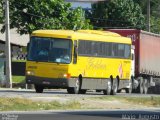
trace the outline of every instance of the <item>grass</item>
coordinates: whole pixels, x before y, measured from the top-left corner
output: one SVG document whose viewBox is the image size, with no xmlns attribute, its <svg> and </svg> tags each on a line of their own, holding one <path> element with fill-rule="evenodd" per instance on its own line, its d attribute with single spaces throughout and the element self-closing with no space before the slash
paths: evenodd
<svg viewBox="0 0 160 120">
<path fill-rule="evenodd" d="M 37 102 L 30 100 L 22 98 L 0 98 L 0 111 L 24 111 L 39 110 L 53 110 L 51 109 L 58 110 L 74 109 L 80 109 L 81 107 L 80 103 L 76 101 L 73 101 L 65 103 L 61 103 L 57 101 L 50 102 L 46 103 L 48 102 Z"/>
<path fill-rule="evenodd" d="M 100 100 L 111 101 L 122 97 L 118 96 L 110 96 L 112 95 L 108 96 L 96 97 L 90 98 L 93 99 Z"/>
<path fill-rule="evenodd" d="M 131 102 L 131 103 L 144 105 L 148 106 L 152 107 L 150 106 L 155 107 L 160 107 L 160 97 L 156 97 L 150 96 L 152 97 L 136 97 L 130 98 L 132 97 L 128 98 L 130 97 L 126 98 L 124 98 L 127 102 Z"/>
<path fill-rule="evenodd" d="M 73 100 L 69 101 L 65 103 L 61 103 L 58 101 L 46 102 L 38 101 L 34 101 L 24 98 L 16 98 L 0 97 L 0 111 L 26 111 L 43 110 L 68 110 L 81 109 L 88 109 L 86 105 L 84 108 L 83 107 L 83 106 L 80 102 Z M 111 101 L 115 100 L 122 101 L 125 103 L 129 103 L 135 105 L 139 105 L 151 107 L 160 107 L 160 97 L 152 97 L 154 96 L 148 97 L 132 97 L 112 96 L 105 96 L 107 97 L 102 97 L 88 98 L 94 100 L 99 101 L 103 100 L 104 101 Z"/>
<path fill-rule="evenodd" d="M 12 76 L 12 81 L 15 83 L 24 83 L 25 81 L 25 76 Z"/>
<path fill-rule="evenodd" d="M 127 96 L 129 97 L 115 96 L 106 96 L 104 97 L 100 97 L 92 98 L 90 99 L 101 100 L 106 101 L 119 100 L 124 102 L 133 103 L 131 104 L 144 105 L 150 107 L 160 107 L 160 97 L 152 97 L 154 96 L 146 97 L 133 97 Z"/>
<path fill-rule="evenodd" d="M 26 60 L 12 60 L 12 62 L 26 62 Z"/>
</svg>

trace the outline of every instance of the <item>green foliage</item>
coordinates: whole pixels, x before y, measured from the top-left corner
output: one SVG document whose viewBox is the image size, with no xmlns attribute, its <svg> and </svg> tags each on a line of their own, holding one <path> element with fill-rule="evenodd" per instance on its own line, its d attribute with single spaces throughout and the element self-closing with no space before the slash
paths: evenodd
<svg viewBox="0 0 160 120">
<path fill-rule="evenodd" d="M 0 23 L 4 22 L 3 21 L 3 5 L 2 0 L 0 0 Z"/>
<path fill-rule="evenodd" d="M 150 23 L 151 27 L 150 25 L 151 31 L 152 32 L 158 34 L 160 34 L 160 18 L 154 17 L 156 16 L 151 16 L 150 20 L 151 22 Z"/>
<path fill-rule="evenodd" d="M 23 98 L 7 98 L 1 97 L 0 100 L 0 111 L 25 111 L 42 110 L 66 110 L 73 109 L 71 110 L 77 109 L 81 109 L 81 105 L 80 103 L 76 101 L 72 101 L 64 103 L 61 103 L 57 101 L 47 102 L 46 101 L 44 102 L 38 101 L 38 102 Z"/>
<path fill-rule="evenodd" d="M 83 11 L 79 6 L 77 9 L 71 11 L 71 14 L 69 16 L 70 20 L 72 20 L 71 24 L 70 22 L 68 22 L 69 24 L 69 29 L 72 29 L 74 25 L 74 29 L 92 29 L 92 26 L 89 24 L 90 20 L 86 19 L 85 21 L 85 15 Z"/>
<path fill-rule="evenodd" d="M 92 19 L 93 17 L 92 21 L 93 25 L 99 27 L 116 28 L 134 28 L 143 29 L 144 27 L 144 17 L 141 10 L 140 6 L 136 3 L 135 3 L 131 0 L 109 0 L 111 1 L 100 2 L 92 5 L 93 10 Z M 94 19 L 97 18 L 99 19 Z"/>
<path fill-rule="evenodd" d="M 150 17 L 151 22 L 150 20 L 151 24 L 151 32 L 160 34 L 160 0 L 150 0 L 150 13 L 151 19 Z M 149 0 L 133 0 L 134 2 L 139 4 L 142 9 L 142 13 L 144 14 L 145 18 L 145 23 L 147 26 L 147 1 Z"/>
<path fill-rule="evenodd" d="M 153 15 L 154 14 L 160 16 L 158 14 L 159 12 L 158 11 L 160 7 L 160 0 L 150 0 L 150 4 L 151 14 Z M 149 0 L 133 0 L 134 2 L 139 4 L 142 9 L 142 13 L 145 14 L 147 14 L 147 1 Z"/>
<path fill-rule="evenodd" d="M 160 107 L 160 97 L 155 97 L 152 96 L 148 97 L 131 97 L 133 98 L 129 97 L 131 98 L 127 97 L 124 97 L 124 99 L 128 102 L 136 104 L 141 104 L 146 106 L 159 107 Z"/>
<path fill-rule="evenodd" d="M 17 28 L 17 32 L 21 34 L 31 34 L 32 32 L 33 31 L 39 29 L 84 29 L 86 28 L 87 29 L 91 27 L 93 27 L 89 25 L 89 21 L 85 19 L 84 14 L 81 8 L 78 8 L 73 10 L 71 9 L 71 5 L 68 3 L 64 2 L 64 0 L 19 0 L 21 1 L 14 0 L 10 0 L 10 27 L 13 28 Z M 2 32 L 4 32 L 4 28 L 3 26 Z"/>
<path fill-rule="evenodd" d="M 139 97 L 141 96 L 138 97 L 132 96 L 133 97 L 129 96 L 124 96 L 126 97 L 122 96 L 106 96 L 108 97 L 104 96 L 102 97 L 94 97 L 90 99 L 94 100 L 109 101 L 111 101 L 118 100 L 122 102 L 129 103 L 136 105 L 141 105 L 148 106 L 152 107 L 150 106 L 154 107 L 158 107 L 156 108 L 160 107 L 160 97 L 147 96 L 143 97 L 144 96 Z"/>
<path fill-rule="evenodd" d="M 25 83 L 25 76 L 12 76 L 12 79 L 13 83 Z"/>
</svg>

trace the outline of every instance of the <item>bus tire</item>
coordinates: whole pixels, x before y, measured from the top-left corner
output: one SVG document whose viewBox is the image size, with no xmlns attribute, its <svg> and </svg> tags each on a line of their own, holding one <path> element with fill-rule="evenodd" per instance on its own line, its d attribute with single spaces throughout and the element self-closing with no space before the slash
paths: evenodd
<svg viewBox="0 0 160 120">
<path fill-rule="evenodd" d="M 39 85 L 35 85 L 34 84 L 36 93 L 43 93 L 43 91 L 44 87 Z"/>
<path fill-rule="evenodd" d="M 70 94 L 74 94 L 74 91 L 72 87 L 68 87 L 67 90 L 68 93 Z"/>
<path fill-rule="evenodd" d="M 107 88 L 104 90 L 103 91 L 104 95 L 110 95 L 111 93 L 112 86 L 111 79 L 108 79 L 107 82 Z"/>
<path fill-rule="evenodd" d="M 111 95 L 116 95 L 118 88 L 118 80 L 117 79 L 113 79 L 112 84 Z"/>
<path fill-rule="evenodd" d="M 143 93 L 146 94 L 148 93 L 148 83 L 147 79 L 144 79 L 143 82 Z"/>
<path fill-rule="evenodd" d="M 131 77 L 130 84 L 130 88 L 125 88 L 126 93 L 132 94 L 130 93 L 132 93 L 133 85 L 133 81 Z"/>
<path fill-rule="evenodd" d="M 79 78 L 77 79 L 76 80 L 76 81 L 74 89 L 74 94 L 78 94 L 80 89 L 80 82 Z"/>
<path fill-rule="evenodd" d="M 83 83 L 82 78 L 82 77 L 83 76 L 79 75 L 79 94 L 85 94 L 87 90 L 85 89 L 81 89 L 82 87 L 82 81 Z"/>
<path fill-rule="evenodd" d="M 69 87 L 67 88 L 67 92 L 70 94 L 79 94 L 80 86 L 80 82 L 79 78 L 77 79 L 76 79 L 75 83 L 75 87 Z"/>
</svg>

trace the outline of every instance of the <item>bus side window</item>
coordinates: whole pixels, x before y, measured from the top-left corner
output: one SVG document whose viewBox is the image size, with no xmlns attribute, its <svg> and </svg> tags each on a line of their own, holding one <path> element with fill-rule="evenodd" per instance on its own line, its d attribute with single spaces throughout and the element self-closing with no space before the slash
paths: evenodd
<svg viewBox="0 0 160 120">
<path fill-rule="evenodd" d="M 73 64 L 76 64 L 77 62 L 77 53 L 78 55 L 77 50 L 78 50 L 77 45 L 77 40 L 75 40 L 74 43 L 74 51 L 73 60 Z"/>
</svg>

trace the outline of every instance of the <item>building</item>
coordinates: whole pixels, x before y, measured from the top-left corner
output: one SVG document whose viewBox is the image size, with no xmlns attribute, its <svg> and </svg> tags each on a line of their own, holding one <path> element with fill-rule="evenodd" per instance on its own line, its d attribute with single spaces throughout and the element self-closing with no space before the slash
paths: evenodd
<svg viewBox="0 0 160 120">
<path fill-rule="evenodd" d="M 22 48 L 27 46 L 27 44 L 29 41 L 29 35 L 19 35 L 16 31 L 16 29 L 12 29 L 11 28 L 10 33 L 11 49 L 12 59 L 24 59 L 26 58 L 26 54 L 23 50 L 22 52 Z M 5 33 L 1 33 L 0 31 L 0 54 L 3 54 L 5 50 Z M 2 25 L 0 25 L 0 30 L 2 27 Z"/>
</svg>

